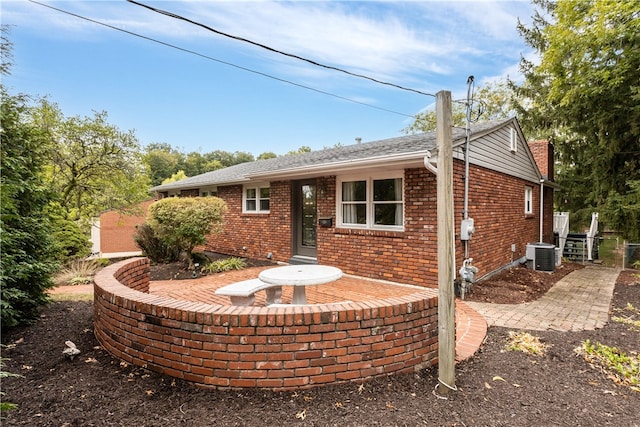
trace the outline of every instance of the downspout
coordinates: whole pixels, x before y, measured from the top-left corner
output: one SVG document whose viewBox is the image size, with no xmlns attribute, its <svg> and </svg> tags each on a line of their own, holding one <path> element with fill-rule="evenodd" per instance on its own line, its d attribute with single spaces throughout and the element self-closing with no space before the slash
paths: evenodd
<svg viewBox="0 0 640 427">
<path fill-rule="evenodd" d="M 464 150 L 465 162 L 464 187 L 464 197 L 463 216 L 463 220 L 467 220 L 469 216 L 468 208 L 469 190 L 469 151 L 470 137 L 471 129 L 470 131 L 471 111 L 472 93 L 471 93 L 474 80 L 474 76 L 469 76 L 467 82 L 468 88 L 467 92 L 466 117 L 465 142 Z M 469 241 L 464 239 L 464 257 L 465 259 L 469 257 Z"/>
<path fill-rule="evenodd" d="M 544 207 L 544 179 L 540 179 L 540 209 L 539 230 L 539 242 L 543 242 L 543 227 L 544 221 L 543 223 Z"/>
<path fill-rule="evenodd" d="M 432 156 L 431 152 L 428 151 L 423 159 L 425 167 L 430 171 L 437 177 L 437 171 L 438 173 L 437 167 L 433 165 L 430 160 Z"/>
<path fill-rule="evenodd" d="M 431 162 L 432 154 L 430 151 L 427 151 L 423 160 L 426 169 L 433 173 L 438 180 L 438 168 Z M 453 271 L 452 275 L 455 280 L 456 276 L 456 272 L 455 249 L 452 254 L 453 256 Z M 451 219 L 454 223 L 453 226 L 455 229 L 455 219 Z M 436 200 L 436 205 L 438 202 Z"/>
</svg>

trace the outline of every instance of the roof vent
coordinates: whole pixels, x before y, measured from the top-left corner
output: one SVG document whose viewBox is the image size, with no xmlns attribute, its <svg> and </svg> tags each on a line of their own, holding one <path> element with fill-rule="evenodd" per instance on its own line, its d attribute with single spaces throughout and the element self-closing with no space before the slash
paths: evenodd
<svg viewBox="0 0 640 427">
<path fill-rule="evenodd" d="M 517 147 L 518 143 L 516 130 L 514 128 L 510 128 L 510 151 L 515 154 L 517 151 Z"/>
<path fill-rule="evenodd" d="M 362 138 L 360 137 L 356 137 L 355 140 L 357 144 L 360 144 L 362 142 Z"/>
</svg>

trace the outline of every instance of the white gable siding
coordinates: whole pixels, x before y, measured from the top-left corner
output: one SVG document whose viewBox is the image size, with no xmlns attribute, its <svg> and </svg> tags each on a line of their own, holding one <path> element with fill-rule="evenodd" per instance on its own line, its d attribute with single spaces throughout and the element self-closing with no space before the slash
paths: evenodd
<svg viewBox="0 0 640 427">
<path fill-rule="evenodd" d="M 507 125 L 493 132 L 472 140 L 470 144 L 470 163 L 533 182 L 538 183 L 540 178 L 534 159 L 526 143 L 523 139 L 521 133 L 516 130 L 517 144 L 517 150 L 512 151 L 510 142 L 512 125 Z M 464 159 L 463 154 L 462 147 L 458 147 L 455 151 L 455 158 Z"/>
</svg>

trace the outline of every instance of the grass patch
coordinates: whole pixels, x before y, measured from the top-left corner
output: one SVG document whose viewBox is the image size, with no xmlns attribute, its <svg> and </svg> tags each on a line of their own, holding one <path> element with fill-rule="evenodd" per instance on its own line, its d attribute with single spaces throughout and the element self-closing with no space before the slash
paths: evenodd
<svg viewBox="0 0 640 427">
<path fill-rule="evenodd" d="M 622 262 L 622 258 L 621 253 L 615 249 L 618 244 L 622 245 L 616 239 L 616 237 L 608 237 L 601 240 L 599 244 L 598 251 L 598 258 L 602 261 L 604 266 L 612 267 L 621 266 Z"/>
<path fill-rule="evenodd" d="M 94 296 L 92 292 L 90 293 L 62 293 L 50 294 L 50 299 L 53 301 L 93 301 Z"/>
<path fill-rule="evenodd" d="M 244 259 L 235 257 L 228 257 L 230 258 L 220 259 L 212 262 L 203 267 L 203 270 L 209 273 L 216 273 L 234 270 L 238 270 L 242 269 L 246 267 L 246 263 Z"/>
<path fill-rule="evenodd" d="M 618 384 L 628 386 L 636 392 L 640 392 L 640 355 L 634 353 L 628 355 L 616 347 L 611 347 L 597 342 L 593 344 L 588 340 L 575 350 L 593 367 L 599 369 L 609 378 Z"/>
<path fill-rule="evenodd" d="M 550 345 L 541 342 L 539 337 L 534 336 L 527 332 L 520 332 L 510 331 L 506 350 L 511 351 L 518 351 L 539 356 L 543 356 Z"/>
<path fill-rule="evenodd" d="M 53 278 L 54 282 L 57 286 L 79 285 L 92 283 L 95 273 L 103 267 L 102 262 L 97 260 L 76 259 L 72 261 L 60 270 Z"/>
<path fill-rule="evenodd" d="M 633 331 L 640 331 L 640 309 L 635 307 L 631 303 L 627 303 L 624 309 L 615 309 L 615 312 L 619 314 L 611 318 L 613 321 L 627 325 Z"/>
</svg>

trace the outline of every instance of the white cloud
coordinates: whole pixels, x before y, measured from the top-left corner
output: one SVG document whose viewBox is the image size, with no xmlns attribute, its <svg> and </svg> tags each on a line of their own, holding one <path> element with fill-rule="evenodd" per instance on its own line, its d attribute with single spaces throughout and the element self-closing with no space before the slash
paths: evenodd
<svg viewBox="0 0 640 427">
<path fill-rule="evenodd" d="M 377 2 L 348 4 L 333 2 L 273 3 L 240 3 L 191 4 L 196 8 L 190 11 L 190 15 L 197 15 L 199 21 L 233 34 L 265 44 L 279 50 L 313 59 L 320 62 L 383 76 L 400 73 L 405 70 L 420 67 L 430 72 L 441 73 L 446 69 L 429 58 L 438 58 L 450 51 L 447 45 L 437 41 L 430 41 L 397 14 L 384 14 Z"/>
<path fill-rule="evenodd" d="M 521 1 L 472 1 L 358 2 L 306 1 L 300 2 L 234 1 L 153 2 L 142 1 L 228 33 L 249 39 L 276 49 L 377 78 L 410 86 L 435 87 L 446 76 L 455 76 L 463 84 L 467 74 L 477 73 L 478 65 L 500 58 L 500 62 L 517 64 L 522 43 L 515 29 L 517 15 L 524 19 L 531 15 L 529 3 Z M 322 80 L 329 84 L 340 81 L 342 77 L 294 60 L 213 33 L 197 26 L 156 13 L 127 2 L 77 2 L 53 2 L 49 4 L 107 24 L 216 57 L 224 53 L 223 60 L 252 62 L 257 57 L 261 58 L 260 70 L 301 79 L 310 82 Z M 109 29 L 29 2 L 3 2 L 3 21 L 25 26 L 54 37 L 87 38 L 101 38 Z"/>
</svg>

